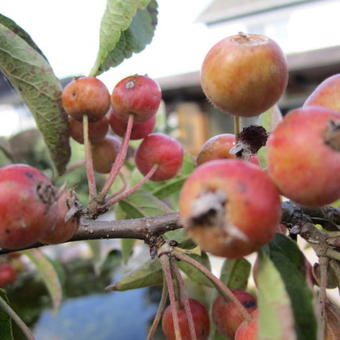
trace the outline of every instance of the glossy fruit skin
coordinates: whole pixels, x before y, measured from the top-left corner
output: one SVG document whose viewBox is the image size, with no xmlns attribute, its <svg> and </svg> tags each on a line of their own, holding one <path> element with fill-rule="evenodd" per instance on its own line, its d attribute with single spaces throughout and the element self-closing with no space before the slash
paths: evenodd
<svg viewBox="0 0 340 340">
<path fill-rule="evenodd" d="M 204 340 L 208 339 L 210 328 L 210 324 L 208 312 L 205 306 L 196 300 L 192 299 L 189 299 L 190 310 L 191 310 L 197 338 L 197 340 Z M 170 305 L 165 310 L 163 314 L 162 321 L 162 328 L 167 340 L 176 340 L 175 333 L 173 324 L 173 320 Z M 180 333 L 181 331 L 182 340 L 191 340 L 191 339 L 188 321 L 183 307 L 182 309 L 178 309 L 178 314 Z"/>
<path fill-rule="evenodd" d="M 310 106 L 320 106 L 336 111 L 340 111 L 340 101 L 339 97 L 340 87 L 340 74 L 335 74 L 321 82 L 307 99 L 304 104 L 303 107 Z"/>
<path fill-rule="evenodd" d="M 262 35 L 250 34 L 239 34 L 225 38 L 212 47 L 206 56 L 201 69 L 201 83 L 203 91 L 212 103 L 221 110 L 234 115 L 248 117 L 257 115 L 267 110 L 277 102 L 285 90 L 288 82 L 288 70 L 285 57 L 280 47 L 272 40 Z"/>
<path fill-rule="evenodd" d="M 37 169 L 27 165 L 21 164 L 17 164 L 4 167 L 0 169 L 0 248 L 17 249 L 29 246 L 38 241 L 42 236 L 53 228 L 55 224 L 57 213 L 57 205 L 55 199 L 56 192 L 49 179 Z"/>
<path fill-rule="evenodd" d="M 17 277 L 17 273 L 13 266 L 9 264 L 5 263 L 0 265 L 0 288 L 2 288 L 15 281 Z"/>
<path fill-rule="evenodd" d="M 96 144 L 92 148 L 93 164 L 95 172 L 106 174 L 104 173 L 109 173 L 118 153 L 121 146 L 121 141 L 118 137 L 107 135 L 103 140 Z"/>
<path fill-rule="evenodd" d="M 111 98 L 112 106 L 118 117 L 119 117 L 123 120 L 127 121 L 130 113 L 134 115 L 134 121 L 139 122 L 145 122 L 155 115 L 159 107 L 162 95 L 161 90 L 157 82 L 146 76 L 134 75 L 122 79 L 115 87 L 112 93 Z"/>
<path fill-rule="evenodd" d="M 132 140 L 136 140 L 145 138 L 148 134 L 152 133 L 156 123 L 156 117 L 152 116 L 151 118 L 144 122 L 134 122 L 132 127 L 130 139 Z M 126 131 L 127 125 L 127 121 L 122 119 L 117 116 L 112 109 L 109 117 L 109 121 L 112 131 L 120 137 L 124 137 Z"/>
<path fill-rule="evenodd" d="M 226 301 L 220 294 L 215 300 L 213 305 L 212 314 L 213 319 L 217 327 L 219 332 L 224 336 L 230 338 L 234 338 L 235 333 L 237 329 L 244 320 L 244 318 L 240 312 L 235 304 L 231 301 Z M 250 294 L 242 290 L 233 290 L 232 292 L 248 311 L 249 313 L 253 311 L 257 308 L 256 299 Z"/>
<path fill-rule="evenodd" d="M 192 172 L 186 180 L 180 193 L 179 204 L 181 218 L 187 232 L 202 249 L 214 255 L 229 258 L 238 258 L 249 254 L 258 249 L 272 239 L 275 233 L 281 217 L 281 205 L 279 193 L 267 174 L 258 167 L 247 161 L 227 159 L 210 161 L 201 165 Z"/>
<path fill-rule="evenodd" d="M 259 312 L 257 308 L 256 310 L 251 313 L 252 317 L 251 321 L 243 321 L 237 330 L 235 334 L 234 340 L 256 340 L 257 338 L 257 325 L 259 314 Z"/>
<path fill-rule="evenodd" d="M 108 119 L 104 116 L 103 118 L 95 122 L 89 122 L 89 139 L 92 144 L 95 144 L 99 142 L 104 139 L 109 129 L 109 124 Z M 85 143 L 84 142 L 83 127 L 83 123 L 75 119 L 71 118 L 68 120 L 69 126 L 69 132 L 71 137 L 76 141 L 81 144 Z"/>
<path fill-rule="evenodd" d="M 235 146 L 235 134 L 224 133 L 226 134 L 222 134 L 216 135 L 207 140 L 203 145 L 197 157 L 197 165 L 200 165 L 204 163 L 212 160 L 221 159 L 235 159 L 237 155 L 230 153 L 230 149 Z M 260 166 L 260 165 L 257 155 L 252 155 L 249 161 L 254 164 Z"/>
<path fill-rule="evenodd" d="M 65 242 L 72 238 L 72 237 L 78 229 L 79 225 L 79 218 L 75 216 L 70 218 L 69 220 L 65 222 L 65 216 L 68 212 L 73 203 L 76 199 L 74 191 L 64 191 L 59 198 L 57 203 L 58 205 L 58 214 L 55 226 L 53 230 L 45 234 L 40 241 L 46 244 L 56 244 Z"/>
<path fill-rule="evenodd" d="M 153 181 L 161 181 L 169 179 L 176 176 L 182 165 L 184 153 L 182 146 L 177 140 L 162 133 L 152 133 L 147 136 L 139 146 L 135 154 L 135 162 L 137 167 L 142 174 L 145 175 L 150 171 L 154 164 L 158 164 L 159 166 L 155 173 L 150 179 Z"/>
<path fill-rule="evenodd" d="M 268 173 L 283 195 L 300 204 L 307 206 L 316 207 L 325 205 L 334 201 L 340 197 L 340 153 L 325 142 L 326 138 L 325 135 L 329 128 L 330 121 L 334 121 L 340 124 L 340 113 L 321 107 L 314 107 L 310 106 L 294 110 L 287 114 L 270 135 L 267 144 Z"/>
<path fill-rule="evenodd" d="M 83 115 L 88 115 L 89 121 L 96 121 L 104 117 L 110 106 L 110 94 L 104 83 L 95 77 L 81 77 L 75 79 L 65 86 L 62 93 L 62 104 L 66 112 L 73 118 L 82 122 Z"/>
</svg>

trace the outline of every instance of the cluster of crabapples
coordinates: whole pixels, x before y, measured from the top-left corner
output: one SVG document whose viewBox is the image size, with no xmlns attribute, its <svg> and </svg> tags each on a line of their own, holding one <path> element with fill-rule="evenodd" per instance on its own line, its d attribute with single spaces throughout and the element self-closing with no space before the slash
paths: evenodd
<svg viewBox="0 0 340 340">
<path fill-rule="evenodd" d="M 234 134 L 223 134 L 212 137 L 203 146 L 197 157 L 197 167 L 188 177 L 181 191 L 179 203 L 181 220 L 187 232 L 201 249 L 214 255 L 229 258 L 239 258 L 250 254 L 269 242 L 279 229 L 281 214 L 281 198 L 284 197 L 304 206 L 319 207 L 329 204 L 340 198 L 340 74 L 332 77 L 320 84 L 301 107 L 291 111 L 282 119 L 270 134 L 266 142 L 267 150 L 267 169 L 262 169 L 256 156 L 258 147 L 253 148 L 254 140 L 247 145 L 241 138 L 237 142 Z M 285 57 L 280 48 L 274 41 L 262 35 L 240 33 L 222 40 L 212 47 L 205 58 L 201 71 L 201 84 L 204 92 L 212 104 L 223 111 L 238 117 L 252 117 L 268 110 L 276 103 L 284 92 L 288 81 L 288 70 Z M 242 339 L 256 339 L 257 317 L 256 302 L 247 296 L 245 307 L 251 306 L 252 319 L 246 320 L 233 316 L 231 310 L 222 310 L 227 302 L 220 296 L 213 306 L 213 318 L 221 334 L 229 338 Z M 163 320 L 163 329 L 169 339 L 175 339 L 172 328 L 169 332 L 169 321 Z M 197 334 L 204 334 L 202 322 L 197 327 Z M 206 319 L 202 310 L 201 321 Z M 183 329 L 183 335 L 187 330 L 187 325 Z M 208 339 L 203 335 L 197 339 Z"/>
</svg>

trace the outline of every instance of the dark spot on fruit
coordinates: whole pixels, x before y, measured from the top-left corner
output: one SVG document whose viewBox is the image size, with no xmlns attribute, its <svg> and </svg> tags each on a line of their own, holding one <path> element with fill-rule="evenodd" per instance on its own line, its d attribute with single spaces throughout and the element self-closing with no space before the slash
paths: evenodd
<svg viewBox="0 0 340 340">
<path fill-rule="evenodd" d="M 238 190 L 243 193 L 247 192 L 247 187 L 244 183 L 240 182 L 238 182 L 237 185 Z"/>
<path fill-rule="evenodd" d="M 10 230 L 9 229 L 5 229 L 5 233 L 8 234 L 10 234 Z"/>
<path fill-rule="evenodd" d="M 126 89 L 130 89 L 135 87 L 135 81 L 133 80 L 131 80 L 127 82 L 125 86 Z"/>
<path fill-rule="evenodd" d="M 35 177 L 34 176 L 31 172 L 25 172 L 24 175 L 29 178 L 31 179 Z"/>
<path fill-rule="evenodd" d="M 255 307 L 256 306 L 256 302 L 254 301 L 248 300 L 250 301 L 245 301 L 243 302 L 243 306 L 247 308 Z"/>
<path fill-rule="evenodd" d="M 72 92 L 72 96 L 75 97 L 76 97 L 76 92 Z"/>
</svg>

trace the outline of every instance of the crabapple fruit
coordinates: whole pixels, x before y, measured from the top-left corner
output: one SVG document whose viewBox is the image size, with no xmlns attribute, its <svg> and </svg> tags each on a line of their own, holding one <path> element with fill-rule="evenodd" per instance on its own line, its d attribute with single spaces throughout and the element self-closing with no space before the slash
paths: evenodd
<svg viewBox="0 0 340 340">
<path fill-rule="evenodd" d="M 136 151 L 135 156 L 135 162 L 137 167 L 142 174 L 145 175 L 151 170 L 154 165 L 158 165 L 156 172 L 149 178 L 154 181 L 162 181 L 175 177 L 182 165 L 184 152 L 182 146 L 177 140 L 162 133 L 152 133 L 146 136 Z"/>
<path fill-rule="evenodd" d="M 142 139 L 152 132 L 155 126 L 156 122 L 156 118 L 157 117 L 153 116 L 144 122 L 138 122 L 134 121 L 133 124 L 130 137 L 131 140 L 135 140 Z M 112 110 L 109 118 L 109 122 L 112 129 L 114 133 L 121 137 L 124 137 L 127 127 L 127 121 L 122 119 L 117 116 L 113 110 Z"/>
<path fill-rule="evenodd" d="M 189 304 L 192 315 L 195 330 L 196 334 L 197 340 L 204 340 L 208 339 L 210 328 L 210 324 L 208 312 L 205 306 L 196 300 L 192 299 L 189 299 Z M 171 308 L 169 305 L 165 310 L 163 314 L 162 321 L 162 328 L 167 340 L 174 340 L 176 339 Z M 185 311 L 184 307 L 180 307 L 177 301 L 177 313 L 179 321 L 180 335 L 181 333 L 182 340 L 191 340 L 191 338 L 188 320 Z"/>
<path fill-rule="evenodd" d="M 191 238 L 204 250 L 214 255 L 229 258 L 238 258 L 249 254 L 257 250 L 272 239 L 277 229 L 281 215 L 281 205 L 279 193 L 267 174 L 258 167 L 246 161 L 235 159 L 212 160 L 201 165 L 192 172 L 186 180 L 180 193 L 179 208 L 184 227 Z"/>
<path fill-rule="evenodd" d="M 29 246 L 37 242 L 40 238 L 54 227 L 58 210 L 56 202 L 56 191 L 49 179 L 37 169 L 27 165 L 21 164 L 15 164 L 4 167 L 0 169 L 0 248 L 16 249 Z"/>
<path fill-rule="evenodd" d="M 321 106 L 336 111 L 340 111 L 340 101 L 339 97 L 340 85 L 340 74 L 336 74 L 322 81 L 307 99 L 303 106 Z"/>
<path fill-rule="evenodd" d="M 263 35 L 239 33 L 240 34 L 227 37 L 219 42 L 210 49 L 204 60 L 201 70 L 201 85 L 205 94 L 212 103 L 220 109 L 230 114 L 248 117 L 257 115 L 265 111 L 275 104 L 286 89 L 288 78 L 288 70 L 285 57 L 281 49 L 276 42 Z"/>
<path fill-rule="evenodd" d="M 75 79 L 65 86 L 62 93 L 62 104 L 66 112 L 73 118 L 77 120 L 82 121 L 84 115 L 88 116 L 89 121 L 96 121 L 104 117 L 110 106 L 110 94 L 104 83 L 95 77 L 81 77 Z"/>
<path fill-rule="evenodd" d="M 43 238 L 39 241 L 46 244 L 53 244 L 62 243 L 67 241 L 74 235 L 78 228 L 79 224 L 79 218 L 76 216 L 71 216 L 66 222 L 65 219 L 66 215 L 69 211 L 72 206 L 74 206 L 76 199 L 75 193 L 72 191 L 64 191 L 58 199 L 58 214 L 55 226 L 53 230 L 45 234 Z"/>
<path fill-rule="evenodd" d="M 267 143 L 268 174 L 284 196 L 302 205 L 316 207 L 328 204 L 340 198 L 340 113 L 321 107 L 306 106 L 289 112 L 272 132 Z"/>
<path fill-rule="evenodd" d="M 92 146 L 92 153 L 94 170 L 99 173 L 109 173 L 121 147 L 121 141 L 118 137 L 114 136 L 106 136 L 103 140 Z"/>
<path fill-rule="evenodd" d="M 250 321 L 246 320 L 243 321 L 240 325 L 236 331 L 234 339 L 237 340 L 256 340 L 257 338 L 257 326 L 259 314 L 258 308 L 251 313 L 252 317 Z"/>
<path fill-rule="evenodd" d="M 13 266 L 9 264 L 5 263 L 4 264 L 0 264 L 0 286 L 1 288 L 6 286 L 11 283 L 12 283 L 16 280 L 17 276 L 17 272 Z"/>
<path fill-rule="evenodd" d="M 243 316 L 234 302 L 230 301 L 226 301 L 223 296 L 219 295 L 215 300 L 213 305 L 212 312 L 212 316 L 215 323 L 220 333 L 224 336 L 228 338 L 234 338 L 235 333 L 237 329 L 244 320 Z M 232 290 L 233 293 L 242 304 L 248 311 L 249 313 L 256 309 L 257 307 L 256 299 L 250 294 L 242 290 Z"/>
<path fill-rule="evenodd" d="M 104 116 L 103 118 L 97 121 L 93 122 L 89 122 L 88 129 L 89 139 L 92 144 L 95 144 L 104 139 L 107 133 L 109 128 L 109 124 L 108 119 Z M 84 144 L 83 126 L 82 122 L 72 118 L 69 118 L 69 132 L 71 137 L 80 144 Z"/>
<path fill-rule="evenodd" d="M 127 121 L 130 114 L 134 115 L 134 121 L 139 122 L 145 122 L 155 115 L 159 107 L 162 95 L 161 90 L 157 82 L 146 76 L 134 75 L 122 79 L 115 87 L 112 93 L 111 98 L 112 106 L 117 116 L 123 120 Z"/>
<path fill-rule="evenodd" d="M 235 159 L 237 156 L 229 151 L 235 146 L 235 134 L 224 133 L 226 134 L 222 134 L 216 135 L 207 140 L 203 145 L 197 157 L 197 166 L 211 160 L 222 159 Z M 260 164 L 257 156 L 254 154 L 250 156 L 249 161 L 254 164 L 259 166 Z"/>
</svg>

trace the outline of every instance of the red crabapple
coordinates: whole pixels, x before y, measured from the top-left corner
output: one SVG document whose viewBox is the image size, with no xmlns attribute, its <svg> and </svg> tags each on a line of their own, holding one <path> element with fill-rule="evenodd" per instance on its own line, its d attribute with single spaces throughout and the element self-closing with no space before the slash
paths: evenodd
<svg viewBox="0 0 340 340">
<path fill-rule="evenodd" d="M 201 83 L 203 91 L 212 103 L 220 109 L 230 114 L 248 117 L 257 115 L 267 110 L 277 102 L 285 90 L 288 80 L 288 71 L 285 57 L 281 49 L 276 42 L 263 35 L 251 34 L 239 34 L 225 38 L 212 47 L 206 56 L 201 69 Z"/>
<path fill-rule="evenodd" d="M 193 319 L 197 340 L 207 340 L 209 335 L 210 328 L 210 324 L 208 312 L 204 305 L 197 301 L 193 299 L 189 299 L 189 304 Z M 163 314 L 162 321 L 162 328 L 167 340 L 176 340 L 172 314 L 170 305 L 165 310 Z M 183 340 L 191 340 L 189 325 L 185 311 L 183 307 L 179 307 L 177 302 L 177 311 L 179 322 L 180 333 Z"/>
<path fill-rule="evenodd" d="M 103 118 L 97 121 L 93 122 L 89 122 L 88 127 L 89 139 L 92 144 L 95 144 L 104 139 L 107 133 L 109 128 L 109 124 L 108 119 L 104 116 Z M 71 137 L 79 143 L 82 144 L 84 143 L 83 128 L 83 123 L 73 118 L 69 118 L 69 132 Z"/>
<path fill-rule="evenodd" d="M 268 173 L 283 195 L 300 204 L 307 206 L 316 207 L 328 204 L 340 198 L 340 113 L 321 107 L 306 106 L 302 108 L 294 110 L 287 114 L 270 135 L 267 144 Z"/>
<path fill-rule="evenodd" d="M 256 340 L 257 338 L 257 325 L 258 321 L 259 313 L 258 309 L 257 309 L 251 313 L 252 317 L 253 318 L 249 321 L 246 320 L 241 323 L 235 334 L 235 340 Z"/>
<path fill-rule="evenodd" d="M 110 94 L 104 83 L 95 77 L 81 77 L 75 79 L 65 86 L 62 93 L 62 103 L 65 111 L 73 118 L 82 122 L 83 115 L 88 115 L 89 121 L 96 121 L 104 117 L 110 106 Z"/>
<path fill-rule="evenodd" d="M 235 145 L 235 134 L 224 133 L 226 134 L 222 134 L 216 135 L 207 140 L 203 145 L 197 157 L 197 166 L 211 160 L 222 159 L 235 159 L 236 157 L 235 153 L 230 153 L 230 151 Z M 250 156 L 249 161 L 254 164 L 259 166 L 260 164 L 257 156 L 254 154 Z"/>
<path fill-rule="evenodd" d="M 305 102 L 303 106 L 320 106 L 336 111 L 340 111 L 340 101 L 339 97 L 340 85 L 340 74 L 336 74 L 322 81 L 308 98 Z"/>
<path fill-rule="evenodd" d="M 5 263 L 4 264 L 0 264 L 0 286 L 1 288 L 6 286 L 11 283 L 12 283 L 16 280 L 17 276 L 17 272 L 13 266 L 9 264 Z"/>
<path fill-rule="evenodd" d="M 142 174 L 145 175 L 150 171 L 155 164 L 159 167 L 150 179 L 154 181 L 162 181 L 175 177 L 182 165 L 184 152 L 180 143 L 175 139 L 161 133 L 152 133 L 145 138 L 139 146 L 135 154 L 135 162 L 137 167 Z"/>
<path fill-rule="evenodd" d="M 73 191 L 64 191 L 61 195 L 58 200 L 58 214 L 56 222 L 54 229 L 44 235 L 44 236 L 40 241 L 46 244 L 53 244 L 62 243 L 67 241 L 74 235 L 78 228 L 79 224 L 79 218 L 76 216 L 71 217 L 69 220 L 65 221 L 66 214 L 68 213 L 70 209 L 75 203 L 77 199 Z"/>
<path fill-rule="evenodd" d="M 272 239 L 280 222 L 281 212 L 280 196 L 276 188 L 264 171 L 249 162 L 235 159 L 212 160 L 201 165 L 192 172 L 186 180 L 180 193 L 179 205 L 180 213 L 185 229 L 195 242 L 204 250 L 214 255 L 229 258 L 239 258 L 257 250 Z"/>
<path fill-rule="evenodd" d="M 56 192 L 50 180 L 37 169 L 27 165 L 21 164 L 15 164 L 4 167 L 0 169 L 0 248 L 16 249 L 27 247 L 37 242 L 40 238 L 54 227 L 57 215 Z"/>
<path fill-rule="evenodd" d="M 230 301 L 226 301 L 223 296 L 219 295 L 215 300 L 212 310 L 212 316 L 215 323 L 220 333 L 224 336 L 228 338 L 234 338 L 235 333 L 240 324 L 245 320 L 243 316 L 234 302 Z M 256 309 L 257 307 L 256 299 L 250 294 L 242 290 L 232 290 L 233 293 L 246 309 L 247 309 L 249 313 Z"/>
<path fill-rule="evenodd" d="M 156 123 L 156 117 L 152 116 L 151 118 L 144 122 L 138 122 L 134 121 L 133 124 L 130 137 L 131 140 L 136 140 L 145 138 L 149 134 L 153 131 Z M 114 133 L 121 137 L 124 137 L 127 127 L 127 121 L 122 119 L 117 116 L 113 110 L 112 110 L 109 118 L 109 122 L 112 129 Z"/>
<path fill-rule="evenodd" d="M 127 121 L 130 114 L 134 115 L 134 121 L 139 122 L 145 122 L 155 115 L 159 107 L 161 99 L 161 90 L 157 82 L 146 76 L 134 75 L 122 79 L 115 87 L 112 93 L 111 98 L 112 105 L 116 115 L 123 120 Z"/>
<path fill-rule="evenodd" d="M 94 170 L 99 173 L 109 173 L 114 162 L 121 147 L 121 141 L 118 137 L 112 136 L 106 136 L 103 140 L 99 142 L 92 147 L 93 162 Z"/>
</svg>

